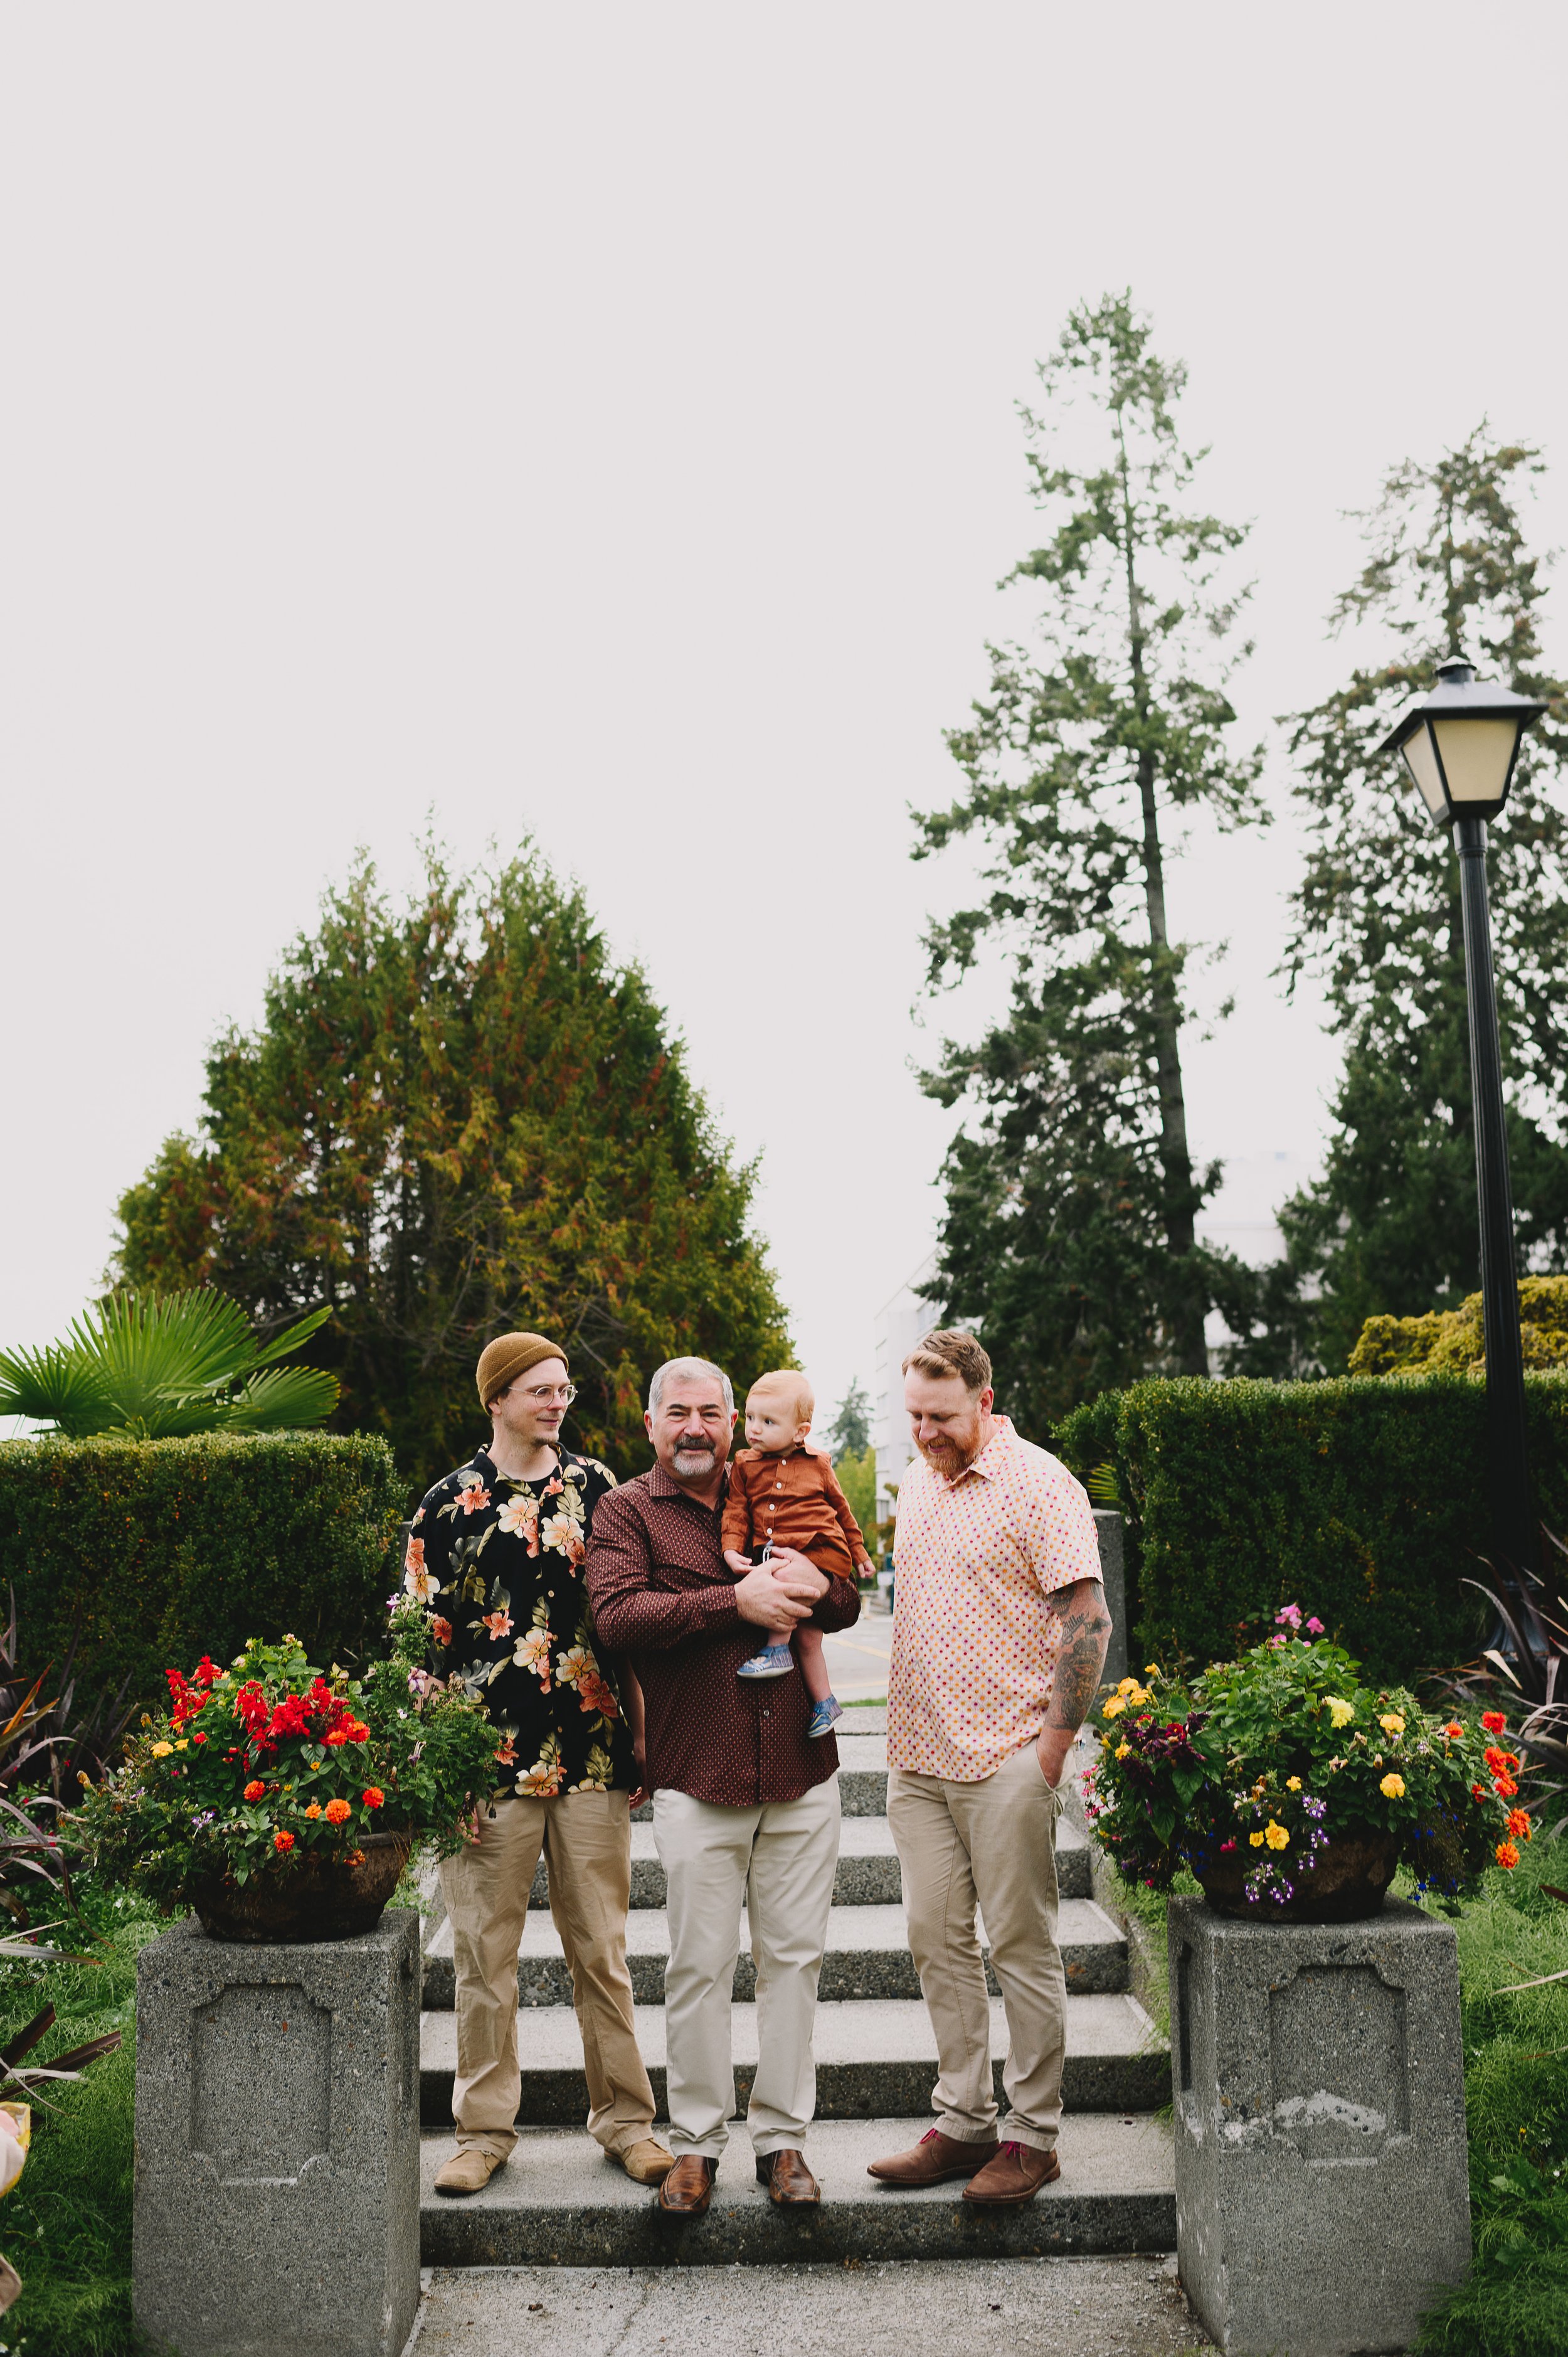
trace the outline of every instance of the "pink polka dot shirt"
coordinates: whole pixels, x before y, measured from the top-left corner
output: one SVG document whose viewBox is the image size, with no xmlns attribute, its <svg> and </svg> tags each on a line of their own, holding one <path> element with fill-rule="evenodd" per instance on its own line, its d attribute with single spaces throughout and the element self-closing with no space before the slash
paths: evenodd
<svg viewBox="0 0 1568 2357">
<path fill-rule="evenodd" d="M 1048 1452 L 1017 1436 L 1007 1418 L 997 1416 L 993 1435 L 972 1463 L 950 1481 L 918 1456 L 907 1469 L 898 1491 L 895 1552 L 896 1614 L 888 1686 L 887 1757 L 895 1768 L 957 1781 L 978 1781 L 991 1775 L 1043 1726 L 1061 1643 L 1062 1623 L 1044 1601 L 1050 1592 L 1101 1575 L 1096 1531 L 1088 1495 L 1076 1479 Z"/>
</svg>

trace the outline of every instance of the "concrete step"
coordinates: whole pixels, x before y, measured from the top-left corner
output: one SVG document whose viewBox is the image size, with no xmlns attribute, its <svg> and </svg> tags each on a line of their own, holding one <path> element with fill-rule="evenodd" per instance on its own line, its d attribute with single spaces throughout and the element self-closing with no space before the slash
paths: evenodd
<svg viewBox="0 0 1568 2357">
<path fill-rule="evenodd" d="M 817 2008 L 814 2037 L 818 2119 L 871 2118 L 918 2114 L 929 2107 L 937 2071 L 936 2049 L 926 2007 L 919 2000 L 885 2000 L 825 2003 Z M 1169 2054 L 1143 2007 L 1126 1995 L 1069 1996 L 1064 2101 L 1069 2112 L 1153 2111 L 1170 2098 Z M 520 2026 L 523 2069 L 519 2123 L 533 2126 L 582 2126 L 588 2103 L 576 2018 L 564 2007 L 530 2012 Z M 426 2126 L 448 2125 L 456 2050 L 456 2017 L 452 2011 L 426 2011 L 421 2031 L 421 2119 Z M 666 2117 L 665 2016 L 661 2005 L 637 2008 L 637 2035 L 661 2117 Z M 742 2004 L 732 2011 L 732 2036 L 739 2112 L 749 2097 L 758 2053 L 757 2007 Z M 1008 2040 L 1001 2000 L 992 1999 L 992 2041 L 998 2101 Z"/>
<path fill-rule="evenodd" d="M 462 2199 L 440 2198 L 432 2190 L 435 2174 L 454 2148 L 450 2134 L 427 2133 L 422 2139 L 421 2255 L 425 2266 L 635 2266 L 1054 2255 L 1095 2252 L 1168 2252 L 1176 2242 L 1174 2169 L 1170 2127 L 1144 2115 L 1082 2115 L 1063 2123 L 1060 2178 L 1022 2208 L 987 2212 L 964 2202 L 958 2183 L 910 2194 L 884 2189 L 865 2174 L 869 2161 L 912 2146 L 930 2125 L 926 2116 L 818 2122 L 811 2130 L 806 2155 L 822 2188 L 822 2207 L 803 2212 L 776 2209 L 757 2181 L 745 2131 L 734 2136 L 720 2168 L 712 2207 L 704 2218 L 682 2224 L 661 2216 L 649 2190 L 636 2186 L 577 2129 L 532 2129 L 481 2194 Z"/>
<path fill-rule="evenodd" d="M 819 1992 L 826 2002 L 861 1998 L 916 1998 L 920 1995 L 901 1905 L 832 1907 Z M 1069 1989 L 1077 1994 L 1119 1993 L 1127 1986 L 1128 1953 L 1125 1934 L 1091 1900 L 1067 1900 L 1059 1909 L 1058 1936 Z M 571 2004 L 571 1985 L 559 1935 L 547 1913 L 531 1913 L 519 1960 L 520 2003 L 532 2007 Z M 628 1960 L 636 2004 L 662 2003 L 664 1969 L 669 1952 L 668 1918 L 663 1909 L 633 1910 L 628 1920 Z M 451 1924 L 444 1921 L 424 1955 L 424 2005 L 429 2009 L 449 2009 L 454 2002 Z M 755 1970 L 748 1949 L 748 1926 L 743 1913 L 733 1996 L 743 2004 L 755 1998 Z M 988 1986 L 997 1993 L 988 1963 Z"/>
<path fill-rule="evenodd" d="M 897 1904 L 902 1900 L 902 1889 L 897 1859 L 886 1816 L 845 1816 L 834 1887 L 834 1902 L 843 1905 Z M 632 1870 L 631 1904 L 634 1909 L 662 1908 L 666 1903 L 666 1884 L 650 1823 L 635 1823 L 631 1829 Z M 1089 1853 L 1083 1834 L 1064 1820 L 1058 1827 L 1058 1872 L 1061 1897 L 1090 1898 Z M 548 1877 L 542 1861 L 535 1876 L 530 1900 L 531 1909 L 548 1908 Z"/>
</svg>

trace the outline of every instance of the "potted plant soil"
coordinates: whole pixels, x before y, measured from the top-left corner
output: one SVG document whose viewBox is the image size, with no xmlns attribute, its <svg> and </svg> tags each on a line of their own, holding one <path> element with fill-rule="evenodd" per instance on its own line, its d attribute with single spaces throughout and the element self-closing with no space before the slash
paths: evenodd
<svg viewBox="0 0 1568 2357">
<path fill-rule="evenodd" d="M 318 1672 L 292 1636 L 274 1646 L 253 1641 L 224 1670 L 205 1658 L 189 1675 L 169 1669 L 170 1707 L 126 1742 L 124 1765 L 87 1789 L 68 1824 L 103 1879 L 141 1892 L 166 1913 L 190 1906 L 212 1937 L 249 1942 L 328 1941 L 375 1928 L 415 1843 L 430 1837 L 443 1853 L 459 1846 L 461 1819 L 476 1796 L 489 1796 L 501 1736 L 459 1683 L 443 1684 L 426 1672 L 431 1615 L 408 1596 L 392 1608 L 390 1652 L 358 1682 L 339 1669 Z"/>
<path fill-rule="evenodd" d="M 1405 1688 L 1369 1688 L 1351 1658 L 1291 1604 L 1279 1614 L 1280 1632 L 1232 1662 L 1214 1663 L 1189 1683 L 1150 1664 L 1141 1680 L 1128 1677 L 1099 1707 L 1100 1754 L 1085 1782 L 1091 1832 L 1124 1879 L 1164 1889 L 1187 1867 L 1218 1913 L 1262 1920 L 1339 1922 L 1377 1912 L 1401 1863 L 1412 1869 L 1418 1888 L 1455 1896 L 1493 1862 L 1510 1869 L 1533 1829 L 1518 1799 L 1519 1756 L 1507 1749 L 1504 1716 L 1489 1712 L 1479 1723 L 1426 1713 Z"/>
</svg>

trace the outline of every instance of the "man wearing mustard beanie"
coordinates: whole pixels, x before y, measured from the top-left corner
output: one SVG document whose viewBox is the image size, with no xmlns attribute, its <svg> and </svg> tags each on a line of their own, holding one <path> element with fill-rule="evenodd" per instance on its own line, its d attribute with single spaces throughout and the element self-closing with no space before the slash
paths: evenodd
<svg viewBox="0 0 1568 2357">
<path fill-rule="evenodd" d="M 504 1734 L 500 1786 L 478 1820 L 478 1839 L 442 1864 L 442 1885 L 453 1933 L 458 2055 L 452 2099 L 457 2147 L 435 2177 L 435 2190 L 450 2196 L 478 2193 L 514 2148 L 520 2092 L 517 1970 L 532 1880 L 542 1852 L 547 1863 L 550 1906 L 572 1975 L 590 2093 L 589 2133 L 639 2183 L 659 2184 L 673 2159 L 652 2136 L 654 2100 L 634 2032 L 632 1991 L 624 1952 L 630 1889 L 630 1809 L 639 1800 L 640 1694 L 623 1674 L 619 1692 L 596 1656 L 584 1581 L 585 1542 L 596 1503 L 616 1483 L 605 1465 L 564 1448 L 559 1433 L 575 1392 L 563 1347 L 543 1335 L 513 1331 L 488 1343 L 476 1369 L 479 1402 L 491 1425 L 491 1442 L 428 1492 L 412 1523 L 404 1585 L 430 1611 L 434 1665 L 484 1702 Z"/>
</svg>

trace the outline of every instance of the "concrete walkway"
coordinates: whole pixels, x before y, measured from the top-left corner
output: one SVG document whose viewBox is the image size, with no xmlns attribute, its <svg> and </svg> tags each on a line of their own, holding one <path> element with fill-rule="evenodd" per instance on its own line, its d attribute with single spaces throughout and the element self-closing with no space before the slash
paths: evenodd
<svg viewBox="0 0 1568 2357">
<path fill-rule="evenodd" d="M 1174 2262 L 1148 2258 L 886 2263 L 853 2266 L 640 2268 L 472 2268 L 431 2270 L 406 2357 L 532 2357 L 568 2351 L 572 2357 L 939 2357 L 945 2352 L 982 2357 L 1182 2357 L 1210 2345 L 1192 2318 L 1175 2279 Z"/>
</svg>

